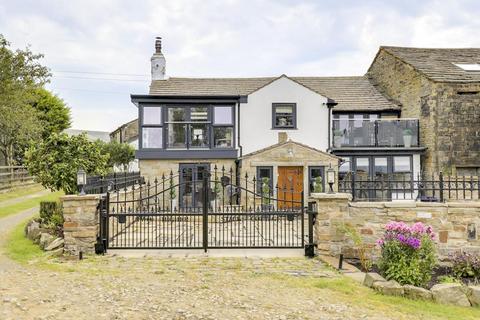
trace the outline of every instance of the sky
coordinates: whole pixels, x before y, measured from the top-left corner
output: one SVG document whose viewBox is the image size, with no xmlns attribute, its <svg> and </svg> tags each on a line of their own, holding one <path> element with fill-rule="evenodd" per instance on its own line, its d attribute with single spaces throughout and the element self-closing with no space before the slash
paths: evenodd
<svg viewBox="0 0 480 320">
<path fill-rule="evenodd" d="M 52 80 L 46 87 L 63 99 L 71 109 L 74 129 L 109 131 L 136 117 L 137 110 L 130 100 L 130 94 L 148 93 L 150 74 L 150 58 L 153 53 L 155 36 L 162 36 L 167 76 L 198 77 L 243 77 L 288 75 L 293 76 L 336 76 L 365 74 L 380 45 L 427 47 L 480 47 L 480 0 L 454 0 L 392 1 L 330 0 L 305 1 L 273 0 L 256 1 L 246 0 L 154 0 L 150 1 L 134 0 L 127 1 L 117 0 L 48 1 L 0 0 L 0 31 L 11 43 L 13 48 L 24 48 L 29 45 L 32 51 L 46 55 L 41 62 L 52 71 Z"/>
</svg>

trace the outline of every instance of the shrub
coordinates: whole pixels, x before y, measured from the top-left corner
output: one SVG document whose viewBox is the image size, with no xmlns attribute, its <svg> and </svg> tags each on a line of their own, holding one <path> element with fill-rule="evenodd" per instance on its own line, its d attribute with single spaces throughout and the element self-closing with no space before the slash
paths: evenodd
<svg viewBox="0 0 480 320">
<path fill-rule="evenodd" d="M 436 263 L 435 249 L 433 241 L 434 235 L 432 228 L 419 222 L 409 226 L 402 222 L 391 222 L 386 225 L 384 234 L 382 238 L 376 241 L 381 248 L 381 257 L 379 263 L 379 267 L 384 276 L 389 280 L 395 280 L 403 285 L 408 284 L 418 286 L 425 286 L 430 281 L 433 269 Z"/>
<path fill-rule="evenodd" d="M 63 216 L 60 203 L 53 201 L 41 201 L 40 204 L 40 213 L 41 223 L 46 226 L 55 229 L 62 227 L 63 223 Z"/>
<path fill-rule="evenodd" d="M 480 281 L 480 256 L 474 254 L 462 252 L 461 250 L 450 255 L 450 259 L 452 263 L 452 272 L 456 278 L 473 278 Z"/>
<path fill-rule="evenodd" d="M 372 269 L 372 261 L 370 257 L 371 256 L 369 248 L 365 243 L 362 238 L 359 232 L 352 226 L 347 224 L 343 226 L 340 230 L 344 232 L 347 236 L 351 238 L 357 251 L 358 255 L 363 271 L 368 272 Z"/>
</svg>

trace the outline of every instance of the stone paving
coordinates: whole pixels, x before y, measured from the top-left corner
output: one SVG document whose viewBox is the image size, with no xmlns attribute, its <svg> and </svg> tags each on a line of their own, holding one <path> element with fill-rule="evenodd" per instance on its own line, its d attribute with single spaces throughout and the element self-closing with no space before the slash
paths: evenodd
<svg viewBox="0 0 480 320">
<path fill-rule="evenodd" d="M 109 223 L 110 247 L 123 248 L 141 247 L 146 248 L 152 247 L 163 248 L 187 247 L 192 248 L 202 248 L 203 230 L 202 216 L 198 215 L 165 218 L 160 215 L 151 215 L 142 219 L 137 216 L 127 216 L 121 218 L 117 216 L 110 217 Z M 299 219 L 288 220 L 286 216 L 275 216 L 269 219 L 245 219 L 246 216 L 225 215 L 209 217 L 207 237 L 209 247 L 302 247 L 305 239 L 302 235 L 302 225 Z"/>
</svg>

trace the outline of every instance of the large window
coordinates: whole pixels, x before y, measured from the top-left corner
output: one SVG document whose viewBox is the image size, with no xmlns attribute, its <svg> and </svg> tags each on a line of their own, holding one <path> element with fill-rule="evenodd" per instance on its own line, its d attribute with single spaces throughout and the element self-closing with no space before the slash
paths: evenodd
<svg viewBox="0 0 480 320">
<path fill-rule="evenodd" d="M 142 148 L 163 148 L 163 134 L 162 117 L 163 107 L 155 105 L 149 105 L 142 108 Z"/>
<path fill-rule="evenodd" d="M 143 133 L 142 140 L 143 142 L 142 147 L 145 148 L 162 148 L 163 140 L 162 134 L 163 134 L 162 128 L 155 128 L 145 127 L 147 128 L 143 128 Z"/>
<path fill-rule="evenodd" d="M 192 106 L 167 106 L 142 106 L 142 148 L 192 149 L 224 148 L 234 148 L 234 118 L 232 106 L 208 106 L 204 105 Z"/>
<path fill-rule="evenodd" d="M 234 127 L 233 126 L 233 116 L 232 107 L 215 107 L 213 111 L 214 111 L 213 131 L 213 144 L 214 148 L 232 148 L 233 146 Z"/>
<path fill-rule="evenodd" d="M 274 103 L 272 106 L 272 128 L 277 129 L 296 129 L 296 104 L 292 103 L 286 104 L 288 103 Z"/>
</svg>

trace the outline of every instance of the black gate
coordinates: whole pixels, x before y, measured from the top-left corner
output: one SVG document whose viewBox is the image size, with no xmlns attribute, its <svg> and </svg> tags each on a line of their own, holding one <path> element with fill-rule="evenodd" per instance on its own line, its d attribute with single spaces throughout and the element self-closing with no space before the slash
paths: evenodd
<svg viewBox="0 0 480 320">
<path fill-rule="evenodd" d="M 305 231 L 305 225 L 313 222 L 308 217 L 304 208 L 304 193 L 293 191 L 293 186 L 272 186 L 271 181 L 265 178 L 259 182 L 254 176 L 251 180 L 247 175 L 241 178 L 234 175 L 232 170 L 210 170 L 203 168 L 201 174 L 193 174 L 191 179 L 183 179 L 185 172 L 172 173 L 152 182 L 142 183 L 118 190 L 108 192 L 101 202 L 100 227 L 99 242 L 96 251 L 105 251 L 109 249 L 181 249 L 236 248 L 301 248 L 308 247 L 312 251 L 312 227 L 307 227 L 308 235 Z"/>
</svg>

